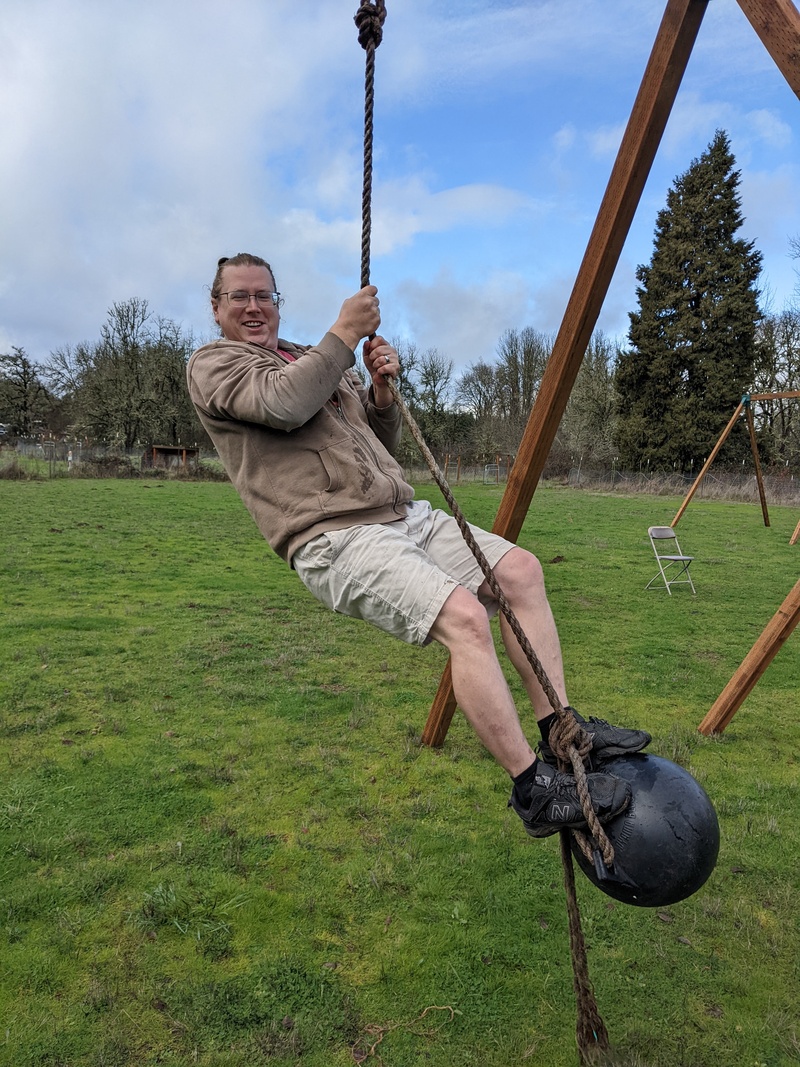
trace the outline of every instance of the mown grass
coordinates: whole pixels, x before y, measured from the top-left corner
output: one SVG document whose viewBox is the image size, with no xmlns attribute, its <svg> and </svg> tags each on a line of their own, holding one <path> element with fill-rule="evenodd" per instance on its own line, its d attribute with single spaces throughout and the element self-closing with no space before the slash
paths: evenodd
<svg viewBox="0 0 800 1067">
<path fill-rule="evenodd" d="M 441 751 L 417 744 L 445 658 L 439 649 L 414 650 L 320 609 L 266 547 L 228 484 L 56 481 L 0 483 L 3 667 L 0 685 L 0 1065 L 70 1067 L 176 1064 L 334 1067 L 361 1061 L 394 1067 L 576 1063 L 575 1011 L 557 840 L 531 842 L 506 806 L 508 782 L 457 715 Z M 798 577 L 798 549 L 787 544 L 798 518 L 792 510 L 771 508 L 772 528 L 764 529 L 756 506 L 692 503 L 678 531 L 694 554 L 697 594 L 643 590 L 654 569 L 645 527 L 671 521 L 679 500 L 625 497 L 546 487 L 538 491 L 520 541 L 541 555 L 562 637 L 572 700 L 580 709 L 651 729 L 654 750 L 689 767 L 714 799 L 723 840 L 717 870 L 695 897 L 660 911 L 624 907 L 600 893 L 579 875 L 579 897 L 596 997 L 622 1067 L 782 1067 L 800 1060 L 798 1014 L 798 635 L 790 639 L 720 739 L 702 739 L 696 726 Z M 502 487 L 470 486 L 457 493 L 470 520 L 490 525 Z"/>
</svg>

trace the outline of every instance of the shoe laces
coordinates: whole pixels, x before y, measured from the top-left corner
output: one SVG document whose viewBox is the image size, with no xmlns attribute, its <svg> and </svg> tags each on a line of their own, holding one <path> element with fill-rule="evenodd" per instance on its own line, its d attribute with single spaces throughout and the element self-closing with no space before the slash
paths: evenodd
<svg viewBox="0 0 800 1067">
<path fill-rule="evenodd" d="M 554 775 L 551 779 L 548 787 L 548 792 L 552 792 L 561 795 L 571 794 L 575 792 L 574 779 L 564 772 L 556 770 Z"/>
</svg>

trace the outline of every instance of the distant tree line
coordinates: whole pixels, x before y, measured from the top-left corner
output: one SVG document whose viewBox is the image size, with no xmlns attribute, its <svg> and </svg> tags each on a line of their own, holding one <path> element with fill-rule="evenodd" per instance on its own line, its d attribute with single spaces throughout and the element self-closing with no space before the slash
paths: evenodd
<svg viewBox="0 0 800 1067">
<path fill-rule="evenodd" d="M 455 376 L 453 364 L 433 348 L 421 352 L 412 344 L 395 341 L 401 356 L 401 393 L 428 443 L 435 452 L 462 455 L 473 462 L 493 461 L 496 456 L 514 456 L 535 402 L 555 338 L 528 327 L 518 330 L 507 330 L 499 340 L 495 361 L 477 361 Z M 613 461 L 614 394 L 613 377 L 618 348 L 599 331 L 592 338 L 570 398 L 554 448 L 562 466 L 585 455 L 600 464 Z M 406 464 L 413 461 L 417 446 L 409 435 L 402 443 L 401 458 Z"/>
<path fill-rule="evenodd" d="M 25 437 L 43 429 L 87 440 L 114 443 L 127 451 L 149 442 L 170 445 L 206 442 L 186 389 L 186 364 L 195 346 L 194 338 L 172 321 L 152 314 L 145 300 L 134 299 L 114 304 L 109 310 L 98 341 L 57 348 L 42 364 L 35 364 L 22 349 L 14 349 L 10 355 L 0 357 L 0 409 L 14 434 Z"/>
<path fill-rule="evenodd" d="M 743 222 L 738 189 L 740 178 L 726 133 L 718 131 L 708 149 L 675 181 L 657 218 L 651 262 L 637 268 L 637 309 L 631 313 L 627 342 L 613 340 L 598 332 L 592 336 L 551 453 L 551 462 L 690 472 L 703 464 L 744 394 L 800 390 L 800 301 L 776 313 L 759 308 L 761 254 L 738 234 Z M 209 445 L 185 391 L 185 366 L 196 342 L 175 323 L 152 314 L 146 301 L 133 299 L 111 306 L 98 341 L 59 349 L 37 364 L 19 347 L 0 357 L 0 419 L 12 433 L 27 437 L 42 428 L 130 448 L 149 443 Z M 474 463 L 515 454 L 540 388 L 555 339 L 530 327 L 506 330 L 493 354 L 456 373 L 453 359 L 434 348 L 421 349 L 414 341 L 394 339 L 402 361 L 402 395 L 434 452 L 464 455 Z M 800 400 L 784 398 L 753 405 L 762 463 L 800 467 Z M 751 450 L 743 419 L 726 443 L 717 463 L 740 464 Z M 416 462 L 417 446 L 407 434 L 399 458 L 407 464 Z M 790 240 L 791 253 L 800 260 L 800 238 Z"/>
</svg>

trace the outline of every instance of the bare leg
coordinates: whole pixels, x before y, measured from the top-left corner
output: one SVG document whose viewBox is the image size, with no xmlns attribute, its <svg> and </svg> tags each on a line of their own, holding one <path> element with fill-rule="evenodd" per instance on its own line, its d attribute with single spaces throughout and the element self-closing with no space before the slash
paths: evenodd
<svg viewBox="0 0 800 1067">
<path fill-rule="evenodd" d="M 497 656 L 487 614 L 475 596 L 462 587 L 457 587 L 446 601 L 431 630 L 430 636 L 445 646 L 450 653 L 454 693 L 459 706 L 486 748 L 513 778 L 534 763 L 535 755 L 523 732 L 513 700 Z"/>
<path fill-rule="evenodd" d="M 532 765 L 536 757 L 523 732 L 504 674 L 497 657 L 487 612 L 476 596 L 459 586 L 450 595 L 431 630 L 431 636 L 449 649 L 454 690 L 459 705 L 485 747 L 514 779 Z M 534 780 L 528 782 L 523 798 L 513 790 L 511 804 L 521 817 L 528 833 L 535 837 L 549 836 L 561 827 L 583 825 L 584 817 L 573 779 L 542 763 Z M 508 590 L 512 588 L 522 627 L 542 627 L 539 654 L 554 687 L 564 692 L 559 643 L 546 598 L 538 560 L 516 548 L 520 556 L 504 568 Z M 593 807 L 601 817 L 610 818 L 625 809 L 630 797 L 630 786 L 608 775 L 591 773 L 587 780 Z M 527 660 L 512 633 L 509 637 L 515 651 L 508 650 L 526 685 L 532 701 L 538 701 L 537 716 L 542 718 L 552 710 Z M 526 597 L 518 595 L 524 587 Z"/>
<path fill-rule="evenodd" d="M 545 672 L 563 705 L 568 704 L 560 643 L 556 626 L 546 594 L 542 569 L 536 557 L 519 548 L 513 548 L 501 559 L 494 569 L 495 576 Z M 500 624 L 502 637 L 511 662 L 521 678 L 532 704 L 537 720 L 550 715 L 554 710 L 525 655 L 505 618 L 501 613 Z M 485 582 L 480 592 L 488 592 L 488 586 Z"/>
</svg>

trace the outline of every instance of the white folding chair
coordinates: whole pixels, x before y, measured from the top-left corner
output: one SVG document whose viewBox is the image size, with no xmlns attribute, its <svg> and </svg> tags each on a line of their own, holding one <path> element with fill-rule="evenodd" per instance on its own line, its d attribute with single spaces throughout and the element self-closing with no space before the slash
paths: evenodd
<svg viewBox="0 0 800 1067">
<path fill-rule="evenodd" d="M 645 588 L 649 590 L 660 577 L 664 581 L 667 591 L 671 596 L 671 586 L 677 584 L 687 584 L 691 587 L 692 593 L 696 593 L 689 570 L 694 557 L 683 554 L 674 530 L 667 526 L 653 526 L 648 529 L 649 538 L 660 569 Z"/>
</svg>

